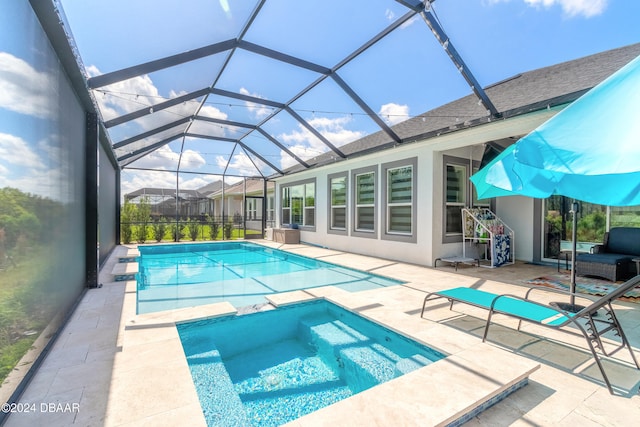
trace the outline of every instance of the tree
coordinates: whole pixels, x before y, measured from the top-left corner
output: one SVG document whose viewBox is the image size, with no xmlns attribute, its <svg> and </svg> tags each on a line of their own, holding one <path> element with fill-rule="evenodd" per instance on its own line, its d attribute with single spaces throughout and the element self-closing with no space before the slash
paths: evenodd
<svg viewBox="0 0 640 427">
<path fill-rule="evenodd" d="M 167 229 L 167 222 L 166 218 L 162 217 L 152 225 L 152 229 L 155 241 L 157 242 L 161 242 L 164 237 L 165 234 Z"/>
<path fill-rule="evenodd" d="M 189 235 L 192 241 L 196 241 L 198 236 L 200 233 L 202 225 L 200 223 L 197 219 L 193 219 L 189 218 L 187 223 L 188 225 Z"/>
<path fill-rule="evenodd" d="M 137 216 L 137 206 L 129 201 L 130 200 L 125 200 L 124 204 L 121 209 L 121 239 L 124 244 L 128 244 L 132 242 L 133 232 L 132 223 Z"/>
<path fill-rule="evenodd" d="M 599 211 L 594 211 L 579 219 L 577 231 L 579 235 L 578 237 L 578 241 L 584 241 L 593 242 L 602 241 L 603 239 L 606 227 L 606 213 Z"/>
<path fill-rule="evenodd" d="M 135 217 L 135 221 L 137 222 L 136 235 L 136 240 L 140 243 L 145 243 L 147 238 L 148 224 L 151 219 L 151 207 L 148 196 L 144 196 L 137 205 L 137 209 Z"/>
<path fill-rule="evenodd" d="M 220 227 L 220 223 L 216 222 L 214 218 L 208 215 L 207 216 L 207 222 L 209 223 L 210 227 L 210 236 L 211 240 L 216 240 L 217 237 L 219 233 Z"/>
<path fill-rule="evenodd" d="M 229 221 L 224 224 L 223 230 L 225 239 L 230 240 L 231 238 L 232 233 L 234 225 L 233 221 L 230 218 Z"/>
<path fill-rule="evenodd" d="M 38 214 L 43 216 L 50 214 L 51 210 L 38 210 L 37 203 L 38 200 L 46 200 L 40 197 L 28 194 L 12 188 L 4 188 L 0 190 L 0 228 L 5 229 L 4 242 L 5 246 L 8 250 L 14 247 L 20 237 L 24 245 L 34 242 L 41 237 L 42 231 L 42 222 Z"/>
</svg>

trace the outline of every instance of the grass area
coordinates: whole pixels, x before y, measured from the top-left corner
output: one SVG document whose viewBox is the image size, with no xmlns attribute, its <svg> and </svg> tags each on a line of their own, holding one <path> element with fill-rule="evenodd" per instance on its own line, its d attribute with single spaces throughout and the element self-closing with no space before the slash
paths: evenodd
<svg viewBox="0 0 640 427">
<path fill-rule="evenodd" d="M 20 360 L 32 346 L 38 335 L 35 334 L 31 336 L 19 339 L 10 345 L 8 345 L 0 349 L 0 382 L 4 382 L 4 381 Z"/>
<path fill-rule="evenodd" d="M 59 295 L 52 295 L 48 279 L 50 252 L 47 248 L 30 248 L 29 256 L 16 256 L 13 263 L 5 261 L 0 272 L 0 384 L 20 360 L 56 313 L 58 308 L 57 302 Z"/>
</svg>

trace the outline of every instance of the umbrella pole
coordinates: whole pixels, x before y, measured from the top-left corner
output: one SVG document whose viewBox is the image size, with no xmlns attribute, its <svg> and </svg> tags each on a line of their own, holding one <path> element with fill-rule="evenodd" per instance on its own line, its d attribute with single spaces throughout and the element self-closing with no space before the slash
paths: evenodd
<svg viewBox="0 0 640 427">
<path fill-rule="evenodd" d="M 577 244 L 577 215 L 579 208 L 578 204 L 574 199 L 571 210 L 572 216 L 572 246 L 571 259 L 572 263 L 571 267 L 570 288 L 570 301 L 568 304 L 563 302 L 554 302 L 552 304 L 567 312 L 576 313 L 585 307 L 575 304 L 576 281 L 575 282 L 576 273 L 575 268 L 576 264 Z"/>
<path fill-rule="evenodd" d="M 577 221 L 578 203 L 574 200 L 572 204 L 572 265 L 571 269 L 570 290 L 571 294 L 570 299 L 570 305 L 575 308 L 575 303 L 576 281 L 575 282 L 576 274 L 575 268 L 576 266 L 577 242 Z"/>
</svg>

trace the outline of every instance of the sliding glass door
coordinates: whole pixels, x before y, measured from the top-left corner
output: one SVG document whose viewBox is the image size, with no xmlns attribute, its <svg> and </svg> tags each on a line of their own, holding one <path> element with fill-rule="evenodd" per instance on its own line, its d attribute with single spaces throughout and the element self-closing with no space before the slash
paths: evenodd
<svg viewBox="0 0 640 427">
<path fill-rule="evenodd" d="M 578 202 L 579 208 L 577 215 L 577 246 L 579 251 L 589 251 L 593 245 L 603 242 L 605 232 L 613 227 L 640 227 L 640 206 L 628 207 L 610 207 L 584 202 Z M 572 230 L 573 224 L 571 211 L 573 199 L 562 196 L 552 196 L 543 202 L 543 236 L 542 255 L 543 259 L 557 259 L 562 251 L 567 251 L 571 248 Z"/>
</svg>

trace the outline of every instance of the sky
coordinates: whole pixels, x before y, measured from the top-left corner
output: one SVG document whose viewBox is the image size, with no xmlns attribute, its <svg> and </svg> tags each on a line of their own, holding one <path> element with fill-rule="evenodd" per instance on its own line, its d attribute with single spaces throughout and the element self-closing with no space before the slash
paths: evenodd
<svg viewBox="0 0 640 427">
<path fill-rule="evenodd" d="M 437 0 L 431 8 L 455 47 L 483 87 L 520 73 L 640 41 L 640 32 L 635 21 L 640 14 L 640 2 L 625 0 Z M 252 0 L 110 0 L 59 0 L 88 76 L 95 76 L 237 37 L 256 3 Z M 410 19 L 378 43 L 339 69 L 337 73 L 384 122 L 391 126 L 472 92 L 421 18 Z M 409 11 L 394 0 L 268 0 L 243 40 L 330 68 L 338 66 L 341 60 Z M 275 173 L 275 169 L 248 151 L 227 140 L 244 136 L 243 143 L 276 168 L 284 169 L 297 161 L 271 143 L 263 134 L 240 127 L 196 120 L 115 151 L 120 156 L 172 135 L 188 126 L 191 133 L 223 138 L 215 141 L 201 138 L 178 139 L 127 166 L 134 168 L 189 171 L 194 174 L 179 174 L 180 188 L 196 189 L 218 178 L 209 174 L 252 175 Z M 42 85 L 48 78 L 45 68 L 29 62 L 27 39 L 17 40 L 9 26 L 0 26 L 0 187 L 22 185 L 37 193 L 29 178 L 44 168 L 43 139 L 20 131 L 15 124 L 22 117 L 46 121 Z M 227 59 L 228 51 L 106 86 L 93 91 L 104 121 L 211 85 Z M 290 102 L 294 95 L 318 79 L 319 74 L 261 56 L 244 49 L 237 49 L 216 82 L 216 88 L 278 102 Z M 291 104 L 291 108 L 337 148 L 379 130 L 375 122 L 331 79 L 326 79 Z M 201 97 L 109 129 L 112 144 L 192 114 L 252 125 L 260 124 L 274 111 L 271 107 L 212 94 L 204 102 Z M 329 149 L 292 115 L 282 111 L 262 126 L 266 132 L 305 161 Z M 124 168 L 122 175 L 122 194 L 144 187 L 174 187 L 176 180 L 175 174 Z"/>
</svg>

